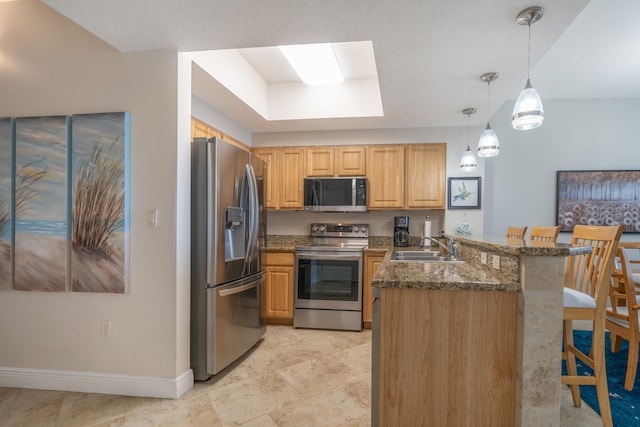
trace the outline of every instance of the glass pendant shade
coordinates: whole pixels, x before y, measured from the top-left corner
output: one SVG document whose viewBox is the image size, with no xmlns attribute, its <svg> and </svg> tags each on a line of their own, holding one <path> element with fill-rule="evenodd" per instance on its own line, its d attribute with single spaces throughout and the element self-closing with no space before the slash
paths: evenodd
<svg viewBox="0 0 640 427">
<path fill-rule="evenodd" d="M 477 151 L 479 156 L 484 158 L 489 157 L 496 157 L 499 153 L 500 147 L 498 139 L 496 134 L 490 125 L 488 121 L 486 127 L 481 136 L 479 140 Z"/>
<path fill-rule="evenodd" d="M 475 171 L 477 166 L 476 160 L 474 155 L 470 148 L 468 144 L 466 151 L 464 152 L 460 162 L 460 167 L 462 171 L 467 172 Z"/>
<path fill-rule="evenodd" d="M 518 97 L 515 104 L 512 117 L 512 125 L 515 130 L 527 130 L 536 128 L 540 126 L 544 119 L 544 112 L 541 100 L 536 90 L 532 87 L 529 78 L 525 87 Z"/>
</svg>

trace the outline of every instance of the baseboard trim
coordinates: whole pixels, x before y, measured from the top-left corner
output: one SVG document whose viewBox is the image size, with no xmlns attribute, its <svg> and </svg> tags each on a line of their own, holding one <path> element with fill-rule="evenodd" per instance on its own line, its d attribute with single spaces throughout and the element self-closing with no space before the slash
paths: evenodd
<svg viewBox="0 0 640 427">
<path fill-rule="evenodd" d="M 81 392 L 110 394 L 145 397 L 176 399 L 193 387 L 194 381 L 193 371 L 190 369 L 176 378 L 167 378 L 104 374 L 100 373 L 14 368 L 0 367 L 0 386 L 6 387 Z"/>
</svg>

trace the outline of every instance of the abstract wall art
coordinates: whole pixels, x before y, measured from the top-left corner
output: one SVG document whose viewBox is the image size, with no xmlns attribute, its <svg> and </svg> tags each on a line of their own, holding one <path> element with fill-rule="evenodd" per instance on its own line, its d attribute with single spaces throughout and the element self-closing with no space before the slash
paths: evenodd
<svg viewBox="0 0 640 427">
<path fill-rule="evenodd" d="M 624 225 L 624 233 L 640 233 L 640 171 L 632 170 L 623 170 L 619 171 L 557 171 L 556 225 L 561 225 L 561 231 L 571 232 L 577 224 L 603 226 Z"/>
</svg>

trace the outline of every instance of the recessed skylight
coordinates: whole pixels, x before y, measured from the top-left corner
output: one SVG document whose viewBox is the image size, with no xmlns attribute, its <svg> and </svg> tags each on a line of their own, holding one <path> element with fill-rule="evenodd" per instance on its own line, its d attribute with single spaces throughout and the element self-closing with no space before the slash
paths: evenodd
<svg viewBox="0 0 640 427">
<path fill-rule="evenodd" d="M 324 43 L 320 44 L 313 44 L 297 45 L 279 46 L 282 53 L 304 83 L 311 86 L 330 85 L 340 84 L 344 81 L 344 77 L 339 65 L 332 47 L 329 43 Z"/>
</svg>

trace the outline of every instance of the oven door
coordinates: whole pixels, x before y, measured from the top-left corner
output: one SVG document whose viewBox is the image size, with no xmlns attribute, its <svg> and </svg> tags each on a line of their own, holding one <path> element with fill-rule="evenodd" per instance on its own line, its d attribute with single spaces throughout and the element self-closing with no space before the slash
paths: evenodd
<svg viewBox="0 0 640 427">
<path fill-rule="evenodd" d="M 329 252 L 315 251 L 305 252 L 296 252 L 295 291 L 295 308 L 307 308 L 362 311 L 362 279 L 361 275 L 363 259 L 362 252 L 345 252 L 333 251 Z"/>
</svg>

